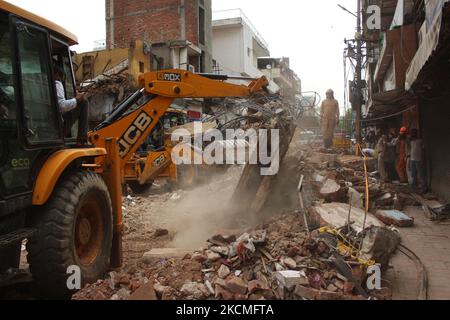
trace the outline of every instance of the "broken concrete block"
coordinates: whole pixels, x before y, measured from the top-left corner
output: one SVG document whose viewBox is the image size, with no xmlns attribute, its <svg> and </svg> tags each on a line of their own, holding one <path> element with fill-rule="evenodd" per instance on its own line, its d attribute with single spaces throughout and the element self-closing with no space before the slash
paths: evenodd
<svg viewBox="0 0 450 320">
<path fill-rule="evenodd" d="M 209 250 L 207 252 L 206 250 L 206 255 L 207 259 L 211 261 L 211 262 L 215 262 L 221 259 L 221 255 L 217 253 L 213 252 Z"/>
<path fill-rule="evenodd" d="M 195 299 L 199 300 L 207 298 L 210 294 L 209 290 L 207 288 L 204 284 L 200 283 L 193 282 L 189 282 L 185 284 L 181 288 L 180 292 L 186 296 L 188 298 Z"/>
<path fill-rule="evenodd" d="M 131 295 L 129 290 L 124 288 L 121 289 L 116 293 L 120 300 L 128 300 L 130 296 Z"/>
<path fill-rule="evenodd" d="M 147 264 L 151 264 L 156 262 L 162 259 L 181 258 L 185 257 L 190 252 L 187 250 L 185 250 L 173 248 L 161 248 L 157 249 L 153 249 L 143 255 L 142 261 Z"/>
<path fill-rule="evenodd" d="M 280 262 L 287 268 L 290 269 L 294 269 L 298 266 L 297 265 L 296 261 L 291 258 L 287 257 L 283 257 L 285 258 L 281 258 Z"/>
<path fill-rule="evenodd" d="M 198 252 L 194 253 L 191 257 L 191 259 L 200 263 L 202 263 L 206 261 L 207 260 L 208 260 L 207 256 L 204 255 Z"/>
<path fill-rule="evenodd" d="M 315 219 L 319 220 L 322 226 L 328 226 L 339 229 L 346 226 L 348 223 L 348 218 L 350 207 L 348 204 L 340 203 L 330 203 L 328 204 L 323 204 L 319 206 L 316 206 L 310 209 L 310 213 Z M 352 223 L 352 229 L 359 233 L 362 231 L 364 220 L 365 215 L 365 211 L 358 208 L 353 207 L 351 210 L 350 219 Z M 370 213 L 367 213 L 366 228 L 373 226 L 380 227 L 385 227 L 375 216 Z"/>
<path fill-rule="evenodd" d="M 247 292 L 248 286 L 246 282 L 242 279 L 233 275 L 226 279 L 226 284 L 225 288 L 229 291 L 236 294 L 240 294 L 245 295 Z"/>
<path fill-rule="evenodd" d="M 378 210 L 375 214 L 375 216 L 387 225 L 394 225 L 400 227 L 412 227 L 414 224 L 414 219 L 401 212 L 397 210 Z"/>
<path fill-rule="evenodd" d="M 333 292 L 337 292 L 338 290 L 338 289 L 335 285 L 331 284 L 329 286 L 328 284 L 327 290 Z"/>
<path fill-rule="evenodd" d="M 210 248 L 210 251 L 214 252 L 221 255 L 222 256 L 228 256 L 230 252 L 230 249 L 228 247 L 222 246 L 214 246 Z"/>
<path fill-rule="evenodd" d="M 320 174 L 316 173 L 314 173 L 313 176 L 313 180 L 316 182 L 320 183 L 324 183 L 327 179 L 326 177 Z"/>
<path fill-rule="evenodd" d="M 153 286 L 150 282 L 147 283 L 142 285 L 130 296 L 128 300 L 137 301 L 153 301 L 158 300 L 156 293 Z"/>
<path fill-rule="evenodd" d="M 269 290 L 269 289 L 266 283 L 260 280 L 253 280 L 248 283 L 248 290 L 249 294 L 253 294 L 257 292 L 262 291 Z"/>
<path fill-rule="evenodd" d="M 161 296 L 165 293 L 169 291 L 171 288 L 167 286 L 163 286 L 158 282 L 156 282 L 153 286 L 154 291 L 160 296 Z"/>
<path fill-rule="evenodd" d="M 227 266 L 223 265 L 222 264 L 217 273 L 217 275 L 220 277 L 218 278 L 225 279 L 229 274 L 230 276 L 231 271 L 230 270 Z"/>
<path fill-rule="evenodd" d="M 303 271 L 295 271 L 290 270 L 286 271 L 279 271 L 275 273 L 275 277 L 282 286 L 288 289 L 292 289 L 294 286 L 299 285 L 309 285 L 309 280 L 306 275 Z"/>
<path fill-rule="evenodd" d="M 376 204 L 381 207 L 388 206 L 393 204 L 394 198 L 391 193 L 386 193 L 380 197 L 376 200 Z"/>
<path fill-rule="evenodd" d="M 225 289 L 221 286 L 216 286 L 215 289 L 215 298 L 218 299 L 222 299 L 226 301 L 229 301 L 234 299 L 234 294 Z"/>
<path fill-rule="evenodd" d="M 364 209 L 364 204 L 363 195 L 353 188 L 349 188 L 348 192 L 348 196 L 350 203 L 352 206 L 353 207 L 361 209 Z"/>
<path fill-rule="evenodd" d="M 310 300 L 314 300 L 320 293 L 320 291 L 319 290 L 308 287 L 303 286 L 301 285 L 297 285 L 295 288 L 294 294 L 299 297 L 304 298 Z"/>
<path fill-rule="evenodd" d="M 328 179 L 323 186 L 320 191 L 320 194 L 322 198 L 329 202 L 342 202 L 342 201 L 345 196 L 343 194 L 341 186 L 335 181 L 331 179 Z"/>
</svg>

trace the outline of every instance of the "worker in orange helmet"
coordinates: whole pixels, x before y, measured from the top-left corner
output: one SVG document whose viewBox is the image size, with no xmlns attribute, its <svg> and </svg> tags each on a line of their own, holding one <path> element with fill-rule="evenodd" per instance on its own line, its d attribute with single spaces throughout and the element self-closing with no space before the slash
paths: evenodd
<svg viewBox="0 0 450 320">
<path fill-rule="evenodd" d="M 401 183 L 408 183 L 407 166 L 407 152 L 408 134 L 408 130 L 405 126 L 400 129 L 400 134 L 398 138 L 397 145 L 397 151 L 398 157 L 396 169 Z"/>
</svg>

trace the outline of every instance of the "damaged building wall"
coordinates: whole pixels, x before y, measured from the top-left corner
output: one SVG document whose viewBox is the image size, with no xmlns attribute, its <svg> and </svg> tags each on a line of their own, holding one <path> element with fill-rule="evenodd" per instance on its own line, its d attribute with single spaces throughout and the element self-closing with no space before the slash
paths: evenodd
<svg viewBox="0 0 450 320">
<path fill-rule="evenodd" d="M 211 21 L 212 17 L 211 0 L 183 0 L 149 1 L 105 0 L 106 17 L 107 45 L 108 48 L 126 48 L 136 40 L 141 40 L 151 45 L 155 43 L 178 40 L 186 40 L 191 42 L 200 48 L 202 52 L 199 63 L 202 67 L 202 71 L 210 72 L 212 68 L 212 40 Z"/>
<path fill-rule="evenodd" d="M 142 41 L 138 40 L 128 48 L 118 48 L 107 50 L 88 52 L 74 55 L 74 60 L 76 67 L 75 74 L 77 83 L 92 79 L 116 68 L 121 68 L 124 70 L 116 70 L 115 73 L 126 71 L 134 80 L 134 84 L 137 85 L 138 77 L 140 73 L 144 73 L 151 70 L 151 61 L 149 52 L 146 52 L 145 45 Z"/>
</svg>

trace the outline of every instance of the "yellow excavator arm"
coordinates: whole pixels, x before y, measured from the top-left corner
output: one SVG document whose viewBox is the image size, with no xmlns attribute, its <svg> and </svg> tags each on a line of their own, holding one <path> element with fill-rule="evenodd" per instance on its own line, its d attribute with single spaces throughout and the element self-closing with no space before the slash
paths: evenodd
<svg viewBox="0 0 450 320">
<path fill-rule="evenodd" d="M 164 70 L 166 71 L 151 72 L 141 75 L 139 80 L 141 89 L 118 107 L 97 129 L 89 133 L 89 141 L 97 147 L 104 148 L 106 139 L 114 137 L 118 139 L 120 161 L 123 168 L 159 122 L 175 99 L 184 98 L 218 98 L 233 97 L 246 98 L 268 86 L 268 80 L 264 77 L 253 80 L 248 86 L 232 84 L 223 82 L 231 77 L 219 75 L 200 75 L 181 70 Z M 131 108 L 143 98 L 146 102 L 129 114 Z"/>
<path fill-rule="evenodd" d="M 130 160 L 154 129 L 176 98 L 223 98 L 230 97 L 243 98 L 250 97 L 268 86 L 268 81 L 264 76 L 258 79 L 238 78 L 239 80 L 251 80 L 249 86 L 225 83 L 230 77 L 218 75 L 201 75 L 182 70 L 167 70 L 144 74 L 139 78 L 141 89 L 117 107 L 105 121 L 89 134 L 89 141 L 98 149 L 105 149 L 107 154 L 103 157 L 97 157 L 95 168 L 97 173 L 102 174 L 110 192 L 114 214 L 114 230 L 111 257 L 111 267 L 119 267 L 122 263 L 122 233 L 123 229 L 122 216 L 122 185 L 125 169 Z"/>
</svg>

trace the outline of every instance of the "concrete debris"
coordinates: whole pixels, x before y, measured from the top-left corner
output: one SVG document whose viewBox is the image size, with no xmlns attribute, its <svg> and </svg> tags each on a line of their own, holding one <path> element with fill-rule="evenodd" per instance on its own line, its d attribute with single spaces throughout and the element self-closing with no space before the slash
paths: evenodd
<svg viewBox="0 0 450 320">
<path fill-rule="evenodd" d="M 234 275 L 232 275 L 226 279 L 225 289 L 232 293 L 244 295 L 247 293 L 248 285 L 243 279 Z"/>
<path fill-rule="evenodd" d="M 224 279 L 229 275 L 231 274 L 231 273 L 230 269 L 226 266 L 225 265 L 221 265 L 221 267 L 219 269 L 217 275 L 218 273 L 219 278 Z"/>
<path fill-rule="evenodd" d="M 306 232 L 304 222 L 298 213 L 298 200 L 295 188 L 298 183 L 297 175 L 294 180 L 295 209 L 265 218 L 258 218 L 259 225 L 245 226 L 238 231 L 218 233 L 207 240 L 203 248 L 193 252 L 176 249 L 154 249 L 144 255 L 137 268 L 124 270 L 120 273 L 112 273 L 111 278 L 87 286 L 72 298 L 77 299 L 106 298 L 122 299 L 128 295 L 151 299 L 151 286 L 158 300 L 194 299 L 251 300 L 277 299 L 296 300 L 302 299 L 315 300 L 361 300 L 370 297 L 389 299 L 389 290 L 371 290 L 366 287 L 367 267 L 377 262 L 385 269 L 389 264 L 389 260 L 401 241 L 399 234 L 389 228 L 373 214 L 380 210 L 392 210 L 396 199 L 406 199 L 407 191 L 398 186 L 383 184 L 369 177 L 369 212 L 365 213 L 366 195 L 366 181 L 361 159 L 348 155 L 330 154 L 326 152 L 311 152 L 312 156 L 304 155 L 298 168 L 305 177 L 304 193 L 308 210 L 308 224 L 312 231 L 310 235 Z M 274 209 L 270 204 L 272 180 L 261 179 L 259 169 L 247 166 L 236 190 L 243 194 L 231 201 L 243 212 L 254 212 L 254 205 Z M 272 124 L 262 111 L 258 116 L 255 112 L 251 126 L 270 128 Z M 171 202 L 174 194 L 167 194 L 166 199 Z M 129 206 L 133 201 L 139 203 L 140 199 L 131 198 Z M 239 199 L 248 201 L 241 207 Z M 258 175 L 254 186 L 249 183 Z M 272 104 L 266 100 L 263 105 Z"/>
<path fill-rule="evenodd" d="M 295 260 L 289 257 L 283 257 L 280 261 L 286 268 L 291 269 L 295 269 L 297 266 L 297 264 Z"/>
<path fill-rule="evenodd" d="M 152 284 L 150 283 L 146 283 L 138 288 L 129 298 L 128 300 L 141 301 L 153 301 L 158 300 L 157 297 L 156 293 Z"/>
<path fill-rule="evenodd" d="M 181 293 L 185 295 L 186 299 L 195 300 L 193 299 L 200 300 L 205 299 L 210 296 L 210 292 L 207 287 L 203 283 L 189 282 L 185 284 L 184 284 L 181 289 Z"/>
<path fill-rule="evenodd" d="M 358 208 L 360 209 L 364 209 L 364 196 L 353 188 L 350 187 L 348 190 L 348 195 L 349 201 L 352 207 Z"/>
<path fill-rule="evenodd" d="M 376 211 L 375 216 L 387 225 L 392 225 L 400 227 L 412 227 L 414 224 L 414 219 L 401 212 L 397 210 L 380 210 Z"/>
<path fill-rule="evenodd" d="M 276 279 L 277 279 L 280 284 L 281 285 L 287 289 L 290 290 L 297 285 L 309 286 L 309 280 L 304 271 L 294 271 L 291 270 L 287 271 L 280 271 L 275 274 Z"/>
<path fill-rule="evenodd" d="M 327 225 L 337 229 L 341 229 L 348 225 L 348 221 L 349 213 L 350 211 L 350 221 L 352 229 L 359 233 L 363 231 L 363 227 L 365 216 L 365 211 L 357 208 L 350 208 L 349 204 L 339 203 L 331 203 L 313 207 L 310 211 L 312 215 L 318 218 L 322 225 Z M 375 216 L 368 212 L 365 227 L 368 228 L 372 226 L 382 227 L 383 225 Z"/>
<path fill-rule="evenodd" d="M 206 256 L 209 261 L 214 262 L 215 262 L 221 259 L 221 255 L 210 250 L 209 250 L 207 251 L 206 252 Z"/>
<path fill-rule="evenodd" d="M 346 194 L 343 191 L 340 185 L 335 181 L 331 179 L 327 179 L 320 191 L 320 195 L 328 202 L 335 202 L 340 201 L 344 198 Z"/>
</svg>

